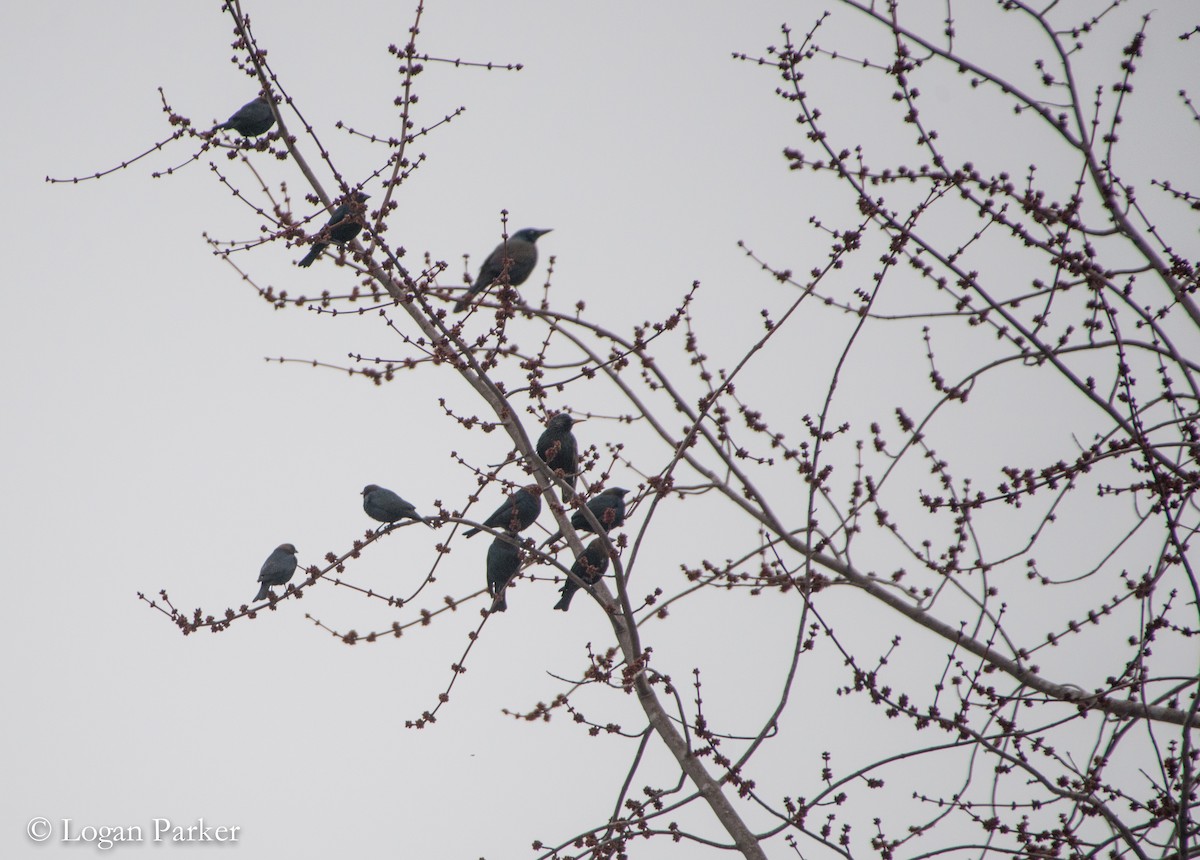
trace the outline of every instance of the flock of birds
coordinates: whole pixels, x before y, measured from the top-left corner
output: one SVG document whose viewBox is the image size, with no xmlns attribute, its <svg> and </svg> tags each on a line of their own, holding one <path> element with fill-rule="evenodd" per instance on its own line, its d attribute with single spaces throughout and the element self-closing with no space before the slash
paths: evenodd
<svg viewBox="0 0 1200 860">
<path fill-rule="evenodd" d="M 488 593 L 494 598 L 490 612 L 506 611 L 505 589 L 520 570 L 519 534 L 534 523 L 542 511 L 541 488 L 532 484 L 515 489 L 480 525 L 465 530 L 464 536 L 469 538 L 485 530 L 494 536 L 487 555 L 486 570 Z M 559 413 L 550 418 L 536 445 L 537 454 L 563 482 L 561 494 L 564 502 L 572 501 L 578 470 L 578 444 L 572 429 L 576 421 L 568 413 Z M 605 534 L 624 523 L 626 488 L 607 488 L 572 513 L 570 524 L 577 530 L 597 533 L 596 524 Z M 607 572 L 609 561 L 604 538 L 596 537 L 572 564 L 571 571 L 578 579 L 568 577 L 561 589 L 561 597 L 554 608 L 566 612 L 581 583 L 593 584 Z M 370 483 L 361 492 L 364 510 L 372 519 L 389 526 L 405 519 L 434 525 L 418 513 L 414 505 L 391 490 Z M 277 547 L 262 565 L 258 579 L 260 589 L 254 600 L 275 599 L 271 587 L 286 585 L 292 578 L 298 565 L 295 545 L 286 543 Z M 562 538 L 561 529 L 542 542 L 544 547 Z"/>
<path fill-rule="evenodd" d="M 494 536 L 486 561 L 488 593 L 493 597 L 492 612 L 506 611 L 505 589 L 520 570 L 519 533 L 530 527 L 542 511 L 541 488 L 533 484 L 516 489 L 481 525 L 464 531 L 465 538 L 486 530 Z M 455 312 L 463 312 L 476 296 L 498 282 L 517 287 L 527 280 L 538 262 L 537 239 L 551 230 L 528 228 L 517 231 L 493 250 L 483 263 L 478 276 L 454 308 Z M 571 502 L 578 473 L 578 445 L 572 430 L 576 421 L 567 412 L 551 416 L 536 446 L 537 454 L 562 480 L 562 502 Z M 345 245 L 360 233 L 367 194 L 356 190 L 335 209 L 329 220 L 316 235 L 308 253 L 297 265 L 307 268 L 317 260 L 329 244 Z M 570 522 L 576 530 L 597 532 L 592 520 L 606 533 L 624 523 L 626 488 L 608 488 L 573 512 Z M 566 612 L 581 583 L 594 584 L 607 572 L 609 561 L 604 539 L 597 536 L 574 562 L 555 608 Z M 406 519 L 433 525 L 416 511 L 415 506 L 390 490 L 371 483 L 362 490 L 364 512 L 371 518 L 388 526 Z M 259 570 L 260 589 L 254 600 L 275 599 L 271 587 L 287 585 L 298 566 L 296 546 L 287 542 L 274 549 Z M 247 138 L 264 134 L 275 125 L 275 115 L 266 97 L 260 95 L 212 130 L 233 130 Z M 541 545 L 546 546 L 563 537 L 559 530 Z"/>
<path fill-rule="evenodd" d="M 515 287 L 525 282 L 536 266 L 538 256 L 536 241 L 552 229 L 525 228 L 517 231 L 494 249 L 484 262 L 475 281 L 454 307 L 455 312 L 465 311 L 474 297 L 499 281 Z M 369 195 L 356 190 L 336 207 L 328 221 L 317 234 L 306 256 L 297 264 L 301 267 L 310 267 L 330 244 L 342 246 L 354 239 L 362 229 L 362 214 Z M 262 95 L 238 109 L 226 122 L 213 127 L 212 133 L 222 130 L 232 130 L 247 138 L 264 134 L 275 125 L 275 115 L 266 97 Z"/>
</svg>

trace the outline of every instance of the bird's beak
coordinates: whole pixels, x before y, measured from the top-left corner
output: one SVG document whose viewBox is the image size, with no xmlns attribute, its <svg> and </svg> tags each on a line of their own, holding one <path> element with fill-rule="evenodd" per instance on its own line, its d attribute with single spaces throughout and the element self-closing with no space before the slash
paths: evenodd
<svg viewBox="0 0 1200 860">
<path fill-rule="evenodd" d="M 553 228 L 549 228 L 545 229 L 539 230 L 538 235 L 539 238 L 544 235 L 549 233 L 553 231 Z"/>
</svg>

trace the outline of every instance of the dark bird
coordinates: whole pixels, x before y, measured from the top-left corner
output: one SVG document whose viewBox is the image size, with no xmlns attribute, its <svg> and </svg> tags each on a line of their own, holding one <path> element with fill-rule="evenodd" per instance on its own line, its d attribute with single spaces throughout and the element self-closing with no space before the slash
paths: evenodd
<svg viewBox="0 0 1200 860">
<path fill-rule="evenodd" d="M 354 239 L 362 228 L 362 222 L 355 218 L 355 210 L 361 207 L 347 200 L 337 207 L 330 219 L 317 235 L 326 237 L 328 241 L 319 241 L 314 243 L 306 257 L 297 264 L 301 267 L 310 267 L 330 242 L 341 245 Z M 363 204 L 370 196 L 360 191 L 355 193 L 357 204 Z"/>
<path fill-rule="evenodd" d="M 604 539 L 598 537 L 591 541 L 571 567 L 571 572 L 590 585 L 596 582 L 602 577 L 609 567 L 609 557 L 604 544 Z M 568 577 L 561 590 L 561 598 L 553 609 L 568 611 L 573 595 L 581 586 Z"/>
<path fill-rule="evenodd" d="M 275 117 L 267 100 L 264 96 L 260 96 L 254 100 L 242 106 L 224 123 L 214 127 L 213 131 L 231 129 L 236 131 L 244 137 L 252 137 L 260 135 L 269 130 L 275 123 Z"/>
<path fill-rule="evenodd" d="M 370 483 L 360 492 L 363 497 L 363 507 L 368 516 L 382 523 L 388 524 L 397 522 L 402 519 L 409 519 L 421 522 L 426 522 L 417 512 L 415 506 L 392 491 Z"/>
<path fill-rule="evenodd" d="M 610 488 L 590 499 L 586 506 L 593 514 L 607 533 L 624 522 L 625 504 L 623 497 L 630 491 L 622 488 Z M 576 510 L 569 521 L 576 530 L 592 531 L 592 527 L 586 518 L 583 510 Z M 549 544 L 562 537 L 560 530 L 547 539 L 543 545 Z"/>
<path fill-rule="evenodd" d="M 538 258 L 536 240 L 552 229 L 525 228 L 518 231 L 495 248 L 484 262 L 474 283 L 454 307 L 454 312 L 462 312 L 469 305 L 472 298 L 507 275 L 507 285 L 516 287 L 524 283 L 532 273 Z"/>
<path fill-rule="evenodd" d="M 502 592 L 507 583 L 518 573 L 520 566 L 520 557 L 517 543 L 518 539 L 511 531 L 496 537 L 489 548 L 487 556 L 487 574 L 488 592 L 495 598 L 490 612 L 504 612 L 507 607 L 506 600 Z"/>
<path fill-rule="evenodd" d="M 258 580 L 261 584 L 259 591 L 253 601 L 260 601 L 271 596 L 270 586 L 283 585 L 290 581 L 297 567 L 296 548 L 291 543 L 285 543 L 277 547 L 268 557 L 261 568 Z"/>
<path fill-rule="evenodd" d="M 541 512 L 542 505 L 540 495 L 542 490 L 536 485 L 529 485 L 518 489 L 508 496 L 505 502 L 483 522 L 486 527 L 506 530 L 514 534 L 524 530 L 534 522 Z M 475 527 L 464 531 L 464 537 L 470 537 L 480 532 L 481 528 Z"/>
<path fill-rule="evenodd" d="M 536 452 L 552 470 L 562 470 L 562 476 L 569 486 L 563 488 L 561 494 L 563 502 L 569 502 L 572 498 L 577 476 L 578 444 L 571 427 L 576 423 L 572 416 L 564 412 L 554 416 L 547 422 L 545 431 L 541 435 L 536 444 Z"/>
</svg>

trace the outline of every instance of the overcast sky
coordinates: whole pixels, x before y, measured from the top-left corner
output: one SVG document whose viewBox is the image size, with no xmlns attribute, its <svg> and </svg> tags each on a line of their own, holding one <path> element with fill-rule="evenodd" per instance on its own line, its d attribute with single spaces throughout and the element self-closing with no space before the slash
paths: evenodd
<svg viewBox="0 0 1200 860">
<path fill-rule="evenodd" d="M 522 582 L 470 661 L 437 725 L 417 733 L 402 726 L 434 705 L 478 620 L 479 601 L 400 640 L 346 648 L 304 618 L 309 612 L 339 630 L 386 628 L 394 615 L 343 588 L 323 587 L 227 632 L 184 637 L 135 596 L 165 589 L 178 608 L 218 613 L 253 597 L 259 565 L 277 543 L 295 543 L 303 566 L 344 551 L 369 525 L 358 493 L 367 482 L 392 487 L 427 512 L 436 500 L 459 507 L 476 482 L 450 455 L 497 464 L 509 449 L 500 434 L 467 433 L 443 414 L 437 399 L 468 415 L 482 408 L 451 373 L 414 372 L 382 388 L 335 371 L 262 360 L 279 356 L 348 365 L 347 353 L 402 357 L 405 349 L 376 316 L 333 318 L 267 305 L 203 239 L 252 240 L 259 221 L 218 182 L 205 159 L 165 179 L 149 176 L 189 157 L 184 141 L 99 181 L 50 186 L 43 177 L 86 175 L 128 159 L 169 134 L 156 88 L 200 128 L 226 117 L 258 90 L 230 61 L 231 23 L 213 3 L 7 4 L 0 13 L 7 131 L 1 166 L 10 203 L 0 338 L 4 407 L 1 517 L 9 583 L 0 611 L 7 702 L 0 787 L 0 855 L 52 857 L 85 847 L 27 841 L 29 819 L 149 827 L 153 818 L 241 827 L 241 856 L 516 857 L 604 820 L 622 780 L 630 742 L 589 738 L 565 719 L 531 725 L 502 715 L 546 701 L 560 688 L 548 674 L 578 675 L 589 643 L 606 648 L 612 637 L 592 605 L 554 614 L 551 585 Z M 520 73 L 429 64 L 417 81 L 416 125 L 429 126 L 462 105 L 466 111 L 410 150 L 429 156 L 400 191 L 388 234 L 418 269 L 425 254 L 450 266 L 441 283 L 457 286 L 500 238 L 502 208 L 514 227 L 552 228 L 526 292 L 536 295 L 553 255 L 552 301 L 565 308 L 582 299 L 595 317 L 621 330 L 668 314 L 696 279 L 713 364 L 731 363 L 761 331 L 760 308 L 784 306 L 791 295 L 738 249 L 743 239 L 772 264 L 804 272 L 825 262 L 826 240 L 805 225 L 816 208 L 780 153 L 803 139 L 773 71 L 730 59 L 780 44 L 780 23 L 805 31 L 824 7 L 802 2 L 688 3 L 427 2 L 418 50 L 439 56 L 525 65 Z M 393 2 L 247 3 L 257 39 L 347 176 L 366 176 L 384 153 L 335 129 L 336 121 L 385 136 L 393 133 L 400 80 L 386 46 L 404 43 L 413 10 Z M 795 630 L 795 604 L 719 596 L 698 599 L 653 647 L 680 681 L 701 665 L 726 730 L 757 730 L 760 710 L 738 711 L 757 684 L 776 684 Z M 407 595 L 436 559 L 430 533 L 409 527 L 386 538 L 347 577 L 363 587 Z M 810 81 L 848 135 L 885 147 L 899 125 L 885 96 L 858 94 L 826 63 Z M 351 279 L 328 259 L 298 270 L 299 251 L 275 243 L 238 259 L 258 283 L 294 295 L 344 290 Z M 806 353 L 836 347 L 838 330 L 779 355 L 780 375 L 747 383 L 748 392 L 789 401 L 787 433 L 800 435 L 799 416 L 819 410 L 824 388 L 800 373 Z M 1197 78 L 1196 54 L 1171 45 L 1191 25 L 1184 2 L 1163 5 L 1151 34 L 1174 53 L 1146 60 L 1145 80 L 1167 95 Z M 486 540 L 458 543 L 415 605 L 433 609 L 482 586 Z M 802 795 L 819 770 L 818 749 L 798 745 L 780 755 L 772 791 Z M 1195 153 L 1196 130 L 1174 100 L 1139 107 L 1182 152 Z M 637 591 L 680 586 L 678 541 L 643 560 Z M 664 513 L 664 530 L 718 560 L 742 551 L 722 546 L 720 528 L 677 528 L 683 513 Z M 641 727 L 633 703 L 595 695 L 595 719 Z M 298 173 L 259 159 L 268 182 L 287 180 L 297 214 L 312 214 Z M 637 440 L 614 421 L 593 420 L 578 432 L 584 444 Z M 837 8 L 826 41 L 854 45 L 858 18 Z M 1122 9 L 1104 49 L 1120 46 L 1141 9 Z M 664 841 L 641 847 L 640 857 L 702 856 Z M 789 728 L 803 737 L 827 720 L 800 711 Z M 566 397 L 548 405 L 601 412 L 614 407 Z M 249 189 L 251 174 L 219 157 L 232 180 Z M 1196 158 L 1173 175 L 1200 188 Z M 617 468 L 613 483 L 636 488 L 639 476 Z M 985 59 L 1003 49 L 976 34 Z M 716 833 L 701 813 L 682 819 Z M 935 100 L 958 98 L 952 80 Z M 720 612 L 729 631 L 705 626 Z M 476 514 L 499 501 L 493 488 Z"/>
</svg>

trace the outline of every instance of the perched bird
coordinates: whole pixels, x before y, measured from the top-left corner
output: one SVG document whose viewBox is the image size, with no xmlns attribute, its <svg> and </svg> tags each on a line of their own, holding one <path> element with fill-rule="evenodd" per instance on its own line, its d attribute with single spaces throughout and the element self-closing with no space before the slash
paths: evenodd
<svg viewBox="0 0 1200 860">
<path fill-rule="evenodd" d="M 571 572 L 590 585 L 596 582 L 602 577 L 609 567 L 609 557 L 604 544 L 604 539 L 598 537 L 591 541 L 571 567 Z M 581 586 L 568 577 L 561 590 L 561 598 L 553 609 L 568 611 L 573 595 Z"/>
<path fill-rule="evenodd" d="M 495 529 L 503 529 L 515 534 L 525 529 L 534 522 L 541 512 L 542 505 L 540 495 L 542 490 L 536 485 L 528 485 L 513 492 L 484 522 L 484 526 Z M 480 532 L 481 528 L 475 527 L 465 531 L 463 536 L 470 537 Z"/>
<path fill-rule="evenodd" d="M 569 486 L 562 489 L 562 501 L 569 502 L 572 498 L 577 476 L 578 444 L 571 428 L 576 422 L 572 416 L 564 412 L 552 417 L 546 424 L 546 428 L 537 441 L 536 446 L 537 453 L 552 470 L 561 470 Z"/>
<path fill-rule="evenodd" d="M 265 96 L 260 96 L 237 110 L 225 123 L 215 126 L 213 131 L 231 129 L 236 131 L 244 137 L 252 137 L 260 135 L 269 130 L 275 123 L 275 117 Z"/>
<path fill-rule="evenodd" d="M 502 592 L 507 583 L 518 573 L 520 566 L 520 557 L 517 543 L 518 539 L 511 531 L 496 537 L 489 548 L 487 556 L 487 577 L 488 591 L 495 599 L 490 611 L 495 612 L 504 612 L 507 607 L 506 600 Z"/>
<path fill-rule="evenodd" d="M 536 265 L 538 257 L 536 242 L 539 237 L 551 231 L 547 229 L 524 228 L 518 231 L 495 248 L 484 262 L 474 283 L 454 307 L 454 312 L 462 312 L 470 303 L 471 299 L 507 274 L 507 284 L 513 287 L 519 286 L 527 280 Z"/>
<path fill-rule="evenodd" d="M 368 516 L 382 523 L 388 524 L 397 522 L 402 519 L 409 519 L 421 522 L 426 522 L 417 512 L 415 506 L 392 491 L 370 483 L 361 492 L 363 499 L 363 507 Z"/>
<path fill-rule="evenodd" d="M 590 499 L 586 506 L 597 519 L 607 533 L 624 522 L 625 504 L 623 497 L 630 491 L 622 488 L 610 488 Z M 576 530 L 593 531 L 582 510 L 576 510 L 569 521 Z M 562 537 L 562 532 L 558 531 L 546 540 L 543 545 L 549 544 Z"/>
<path fill-rule="evenodd" d="M 356 206 L 348 200 L 337 207 L 330 219 L 318 234 L 324 234 L 328 240 L 315 242 L 307 255 L 298 265 L 302 267 L 310 267 L 330 242 L 341 245 L 354 239 L 362 229 L 362 223 L 354 218 Z M 370 196 L 360 191 L 355 193 L 355 198 L 358 204 L 363 204 Z"/>
<path fill-rule="evenodd" d="M 271 596 L 270 586 L 283 585 L 290 581 L 297 567 L 296 548 L 291 543 L 285 543 L 277 547 L 268 557 L 262 566 L 258 579 L 261 584 L 259 591 L 253 601 L 260 601 Z"/>
</svg>

